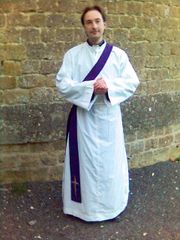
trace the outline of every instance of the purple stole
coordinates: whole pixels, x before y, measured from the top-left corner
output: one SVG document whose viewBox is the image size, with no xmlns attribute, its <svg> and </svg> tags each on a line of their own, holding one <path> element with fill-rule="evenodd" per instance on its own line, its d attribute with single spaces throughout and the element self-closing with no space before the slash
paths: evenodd
<svg viewBox="0 0 180 240">
<path fill-rule="evenodd" d="M 81 192 L 80 179 L 79 158 L 78 150 L 77 131 L 77 106 L 73 105 L 69 114 L 67 124 L 66 141 L 69 133 L 69 145 L 70 165 L 71 185 L 71 200 L 77 202 L 81 203 Z M 107 61 L 110 54 L 113 46 L 107 43 L 105 48 L 103 52 L 97 62 L 90 71 L 84 79 L 83 81 L 87 81 L 94 80 L 98 75 L 104 66 Z"/>
</svg>

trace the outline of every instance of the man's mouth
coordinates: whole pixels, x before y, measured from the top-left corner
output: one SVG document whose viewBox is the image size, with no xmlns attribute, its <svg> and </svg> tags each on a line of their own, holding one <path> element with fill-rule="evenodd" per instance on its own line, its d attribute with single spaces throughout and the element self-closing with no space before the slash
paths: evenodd
<svg viewBox="0 0 180 240">
<path fill-rule="evenodd" d="M 95 34 L 99 33 L 97 32 L 99 31 L 93 31 L 90 33 Z"/>
</svg>

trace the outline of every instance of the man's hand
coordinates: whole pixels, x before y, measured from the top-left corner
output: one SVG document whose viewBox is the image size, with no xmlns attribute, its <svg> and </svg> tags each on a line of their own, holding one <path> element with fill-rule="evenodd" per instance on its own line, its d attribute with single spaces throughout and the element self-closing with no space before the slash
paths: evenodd
<svg viewBox="0 0 180 240">
<path fill-rule="evenodd" d="M 106 84 L 106 83 L 103 78 L 98 78 L 94 84 L 94 93 L 97 94 L 105 94 L 107 92 L 108 88 Z"/>
</svg>

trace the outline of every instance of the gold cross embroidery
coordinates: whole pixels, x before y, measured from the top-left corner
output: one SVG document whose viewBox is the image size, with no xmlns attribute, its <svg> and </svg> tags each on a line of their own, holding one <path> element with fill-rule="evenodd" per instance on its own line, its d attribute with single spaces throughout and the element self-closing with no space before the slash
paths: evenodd
<svg viewBox="0 0 180 240">
<path fill-rule="evenodd" d="M 77 181 L 75 175 L 73 179 L 74 179 L 72 182 L 74 189 L 75 195 L 77 198 L 77 187 L 79 184 Z"/>
</svg>

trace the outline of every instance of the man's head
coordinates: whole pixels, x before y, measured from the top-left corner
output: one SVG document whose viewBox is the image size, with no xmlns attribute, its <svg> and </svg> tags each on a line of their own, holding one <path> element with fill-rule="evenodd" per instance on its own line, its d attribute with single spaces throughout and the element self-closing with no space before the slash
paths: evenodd
<svg viewBox="0 0 180 240">
<path fill-rule="evenodd" d="M 106 17 L 103 10 L 98 6 L 91 6 L 93 7 L 89 7 L 85 8 L 82 14 L 81 18 L 81 22 L 84 28 L 84 29 L 89 41 L 93 44 L 98 44 L 103 38 L 104 28 L 105 30 L 106 24 Z"/>
</svg>

